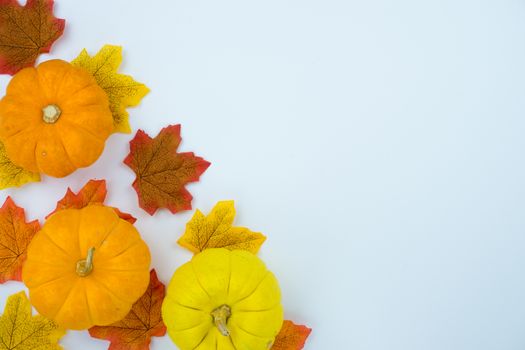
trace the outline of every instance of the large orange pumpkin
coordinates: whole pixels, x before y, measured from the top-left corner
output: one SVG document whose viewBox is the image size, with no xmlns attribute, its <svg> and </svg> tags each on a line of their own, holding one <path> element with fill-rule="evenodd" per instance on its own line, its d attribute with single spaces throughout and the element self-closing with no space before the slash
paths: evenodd
<svg viewBox="0 0 525 350">
<path fill-rule="evenodd" d="M 56 177 L 66 176 L 78 168 L 89 166 L 98 159 L 103 150 L 105 142 L 114 129 L 107 95 L 90 73 L 61 60 L 51 60 L 41 64 L 36 68 L 32 67 L 23 69 L 12 78 L 7 88 L 6 94 L 0 102 L 0 140 L 4 143 L 8 157 L 12 162 L 29 171 L 43 173 Z"/>
<path fill-rule="evenodd" d="M 63 329 L 86 329 L 96 325 L 107 325 L 123 319 L 129 312 L 133 304 L 144 294 L 149 282 L 150 253 L 148 248 L 133 225 L 117 216 L 113 208 L 97 205 L 91 205 L 82 209 L 67 209 L 59 211 L 51 216 L 36 235 L 30 244 L 27 253 L 27 259 L 23 269 L 23 280 L 29 290 L 31 302 L 39 313 L 57 322 Z"/>
</svg>

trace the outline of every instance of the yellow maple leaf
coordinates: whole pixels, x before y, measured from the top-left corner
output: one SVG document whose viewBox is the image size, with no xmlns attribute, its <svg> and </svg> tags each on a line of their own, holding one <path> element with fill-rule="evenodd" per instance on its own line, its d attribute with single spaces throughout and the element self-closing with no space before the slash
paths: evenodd
<svg viewBox="0 0 525 350">
<path fill-rule="evenodd" d="M 4 313 L 0 318 L 0 350 L 10 350 L 14 349 L 27 350 L 31 349 L 48 350 L 58 350 L 63 348 L 57 342 L 65 333 L 64 330 L 59 329 L 58 325 L 52 321 L 40 315 L 32 316 L 32 309 L 24 290 L 9 297 L 5 306 Z"/>
<path fill-rule="evenodd" d="M 266 237 L 260 233 L 250 231 L 248 228 L 232 226 L 235 215 L 234 201 L 220 201 L 214 207 L 210 213 L 206 216 L 197 209 L 191 220 L 187 223 L 185 233 L 177 242 L 182 246 L 188 249 L 194 253 L 198 253 L 209 248 L 226 248 L 231 250 L 238 249 L 246 250 L 255 254 L 266 239 Z"/>
<path fill-rule="evenodd" d="M 92 74 L 101 88 L 105 90 L 108 96 L 111 111 L 113 115 L 115 128 L 114 132 L 130 133 L 131 130 L 128 119 L 129 115 L 125 107 L 135 106 L 139 104 L 142 98 L 150 91 L 144 84 L 137 82 L 130 76 L 118 73 L 117 71 L 122 61 L 122 46 L 105 45 L 95 56 L 90 56 L 85 49 L 71 62 L 74 66 L 86 69 Z"/>
<path fill-rule="evenodd" d="M 36 182 L 40 181 L 40 175 L 26 170 L 18 166 L 11 162 L 7 155 L 4 144 L 0 141 L 0 189 L 3 189 L 11 187 L 18 187 L 26 183 L 32 182 Z"/>
</svg>

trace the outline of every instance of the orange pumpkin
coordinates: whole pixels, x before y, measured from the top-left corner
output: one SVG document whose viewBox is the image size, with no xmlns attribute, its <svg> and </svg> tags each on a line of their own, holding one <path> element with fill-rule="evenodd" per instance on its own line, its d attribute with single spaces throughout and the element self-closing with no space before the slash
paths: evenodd
<svg viewBox="0 0 525 350">
<path fill-rule="evenodd" d="M 40 314 L 58 323 L 62 328 L 79 330 L 89 328 L 95 325 L 107 325 L 123 319 L 129 312 L 133 304 L 144 294 L 149 282 L 150 253 L 148 248 L 133 225 L 117 216 L 114 209 L 101 205 L 91 205 L 81 209 L 67 209 L 59 211 L 51 216 L 35 236 L 27 249 L 27 259 L 23 269 L 23 280 L 29 290 L 31 302 Z"/>
<path fill-rule="evenodd" d="M 39 172 L 56 177 L 63 177 L 82 167 L 87 167 L 97 160 L 103 150 L 105 142 L 113 130 L 113 122 L 107 95 L 90 73 L 61 60 L 51 60 L 34 67 L 25 68 L 16 74 L 8 85 L 6 94 L 0 102 L 0 140 L 4 143 L 7 154 L 11 161 L 24 169 L 34 172 Z"/>
</svg>

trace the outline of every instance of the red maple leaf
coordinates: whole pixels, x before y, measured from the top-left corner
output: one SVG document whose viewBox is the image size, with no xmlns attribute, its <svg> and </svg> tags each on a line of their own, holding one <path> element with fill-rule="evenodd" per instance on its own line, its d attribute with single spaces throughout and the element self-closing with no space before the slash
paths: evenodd
<svg viewBox="0 0 525 350">
<path fill-rule="evenodd" d="M 107 195 L 106 180 L 91 180 L 76 194 L 69 188 L 63 198 L 57 202 L 57 206 L 55 210 L 46 217 L 46 219 L 54 213 L 60 210 L 69 208 L 80 209 L 94 203 L 103 204 Z M 113 208 L 119 217 L 133 224 L 137 221 L 131 214 L 121 212 L 118 208 Z"/>
<path fill-rule="evenodd" d="M 28 0 L 25 6 L 21 6 L 16 0 L 0 0 L 0 73 L 10 74 L 14 74 L 23 68 L 33 66 L 37 58 L 40 54 L 49 52 L 54 41 L 62 35 L 66 20 L 54 18 L 53 11 L 54 0 Z"/>
<path fill-rule="evenodd" d="M 177 153 L 177 149 L 181 141 L 180 132 L 180 125 L 172 125 L 162 129 L 156 137 L 152 138 L 140 129 L 130 143 L 130 153 L 123 162 L 135 172 L 136 176 L 133 186 L 138 195 L 140 207 L 153 216 L 158 208 L 167 208 L 173 213 L 191 209 L 192 195 L 184 188 L 187 183 L 198 181 L 201 174 L 209 167 L 210 163 L 191 152 L 183 153 Z"/>
<path fill-rule="evenodd" d="M 111 342 L 108 350 L 148 350 L 151 341 L 151 337 L 155 336 L 160 337 L 165 335 L 166 331 L 166 327 L 163 322 L 161 314 L 161 308 L 163 300 L 165 296 L 165 286 L 158 279 L 155 270 L 150 271 L 150 283 L 145 293 L 133 306 L 130 312 L 124 319 L 109 326 L 96 326 L 89 329 L 90 335 L 95 338 L 108 340 Z"/>
</svg>

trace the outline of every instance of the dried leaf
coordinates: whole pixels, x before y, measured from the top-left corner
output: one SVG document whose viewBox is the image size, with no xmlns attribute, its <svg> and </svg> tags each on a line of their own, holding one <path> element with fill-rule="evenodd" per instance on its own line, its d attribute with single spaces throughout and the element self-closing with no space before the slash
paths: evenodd
<svg viewBox="0 0 525 350">
<path fill-rule="evenodd" d="M 256 254 L 266 239 L 266 237 L 260 233 L 251 231 L 243 227 L 232 227 L 236 212 L 233 201 L 220 201 L 214 207 L 210 213 L 206 216 L 197 209 L 191 220 L 187 223 L 185 232 L 178 242 L 181 245 L 194 253 L 198 253 L 209 248 L 226 248 L 231 250 L 238 249 L 246 250 Z"/>
<path fill-rule="evenodd" d="M 0 317 L 0 350 L 11 350 L 15 349 L 24 350 L 34 349 L 43 350 L 59 350 L 63 348 L 58 343 L 59 339 L 65 334 L 64 330 L 59 329 L 58 325 L 52 321 L 40 315 L 32 316 L 32 309 L 28 299 L 24 291 L 11 295 L 8 299 L 4 310 L 4 314 Z"/>
<path fill-rule="evenodd" d="M 185 188 L 186 183 L 198 181 L 201 174 L 209 167 L 210 163 L 191 152 L 185 153 L 176 153 L 177 149 L 181 141 L 180 132 L 180 125 L 172 125 L 165 128 L 153 139 L 140 129 L 130 143 L 130 153 L 123 162 L 137 174 L 133 186 L 138 194 L 140 207 L 151 215 L 155 213 L 157 209 L 162 207 L 167 208 L 173 213 L 191 209 L 192 196 Z"/>
<path fill-rule="evenodd" d="M 26 254 L 27 248 L 34 235 L 39 231 L 40 225 L 38 221 L 26 222 L 24 209 L 17 206 L 9 196 L 0 209 L 0 284 L 10 280 L 22 281 L 21 275 L 23 265 L 26 259 Z"/>
<path fill-rule="evenodd" d="M 57 19 L 53 14 L 54 0 L 28 0 L 24 8 L 15 0 L 0 0 L 0 73 L 7 74 L 14 74 L 23 68 L 33 66 L 39 54 L 49 52 L 52 45 L 62 34 L 64 29 L 65 23 L 64 19 Z"/>
<path fill-rule="evenodd" d="M 30 182 L 36 182 L 40 181 L 40 175 L 26 170 L 18 166 L 11 162 L 7 155 L 4 144 L 0 141 L 0 189 L 3 189 L 11 187 L 18 187 Z"/>
<path fill-rule="evenodd" d="M 54 213 L 60 210 L 71 208 L 80 209 L 91 204 L 103 204 L 107 195 L 106 180 L 90 180 L 76 195 L 69 187 L 63 199 L 57 202 L 57 206 L 55 210 L 46 217 L 46 219 Z M 131 214 L 121 212 L 118 208 L 113 208 L 119 217 L 133 224 L 137 221 Z"/>
<path fill-rule="evenodd" d="M 124 319 L 109 326 L 96 326 L 88 330 L 90 335 L 95 338 L 109 340 L 111 343 L 108 350 L 148 350 L 152 336 L 160 337 L 165 335 L 166 331 L 166 327 L 163 322 L 161 314 L 161 310 L 162 302 L 165 296 L 165 286 L 158 279 L 155 270 L 150 271 L 150 284 L 144 295 L 134 304 L 131 311 Z"/>
<path fill-rule="evenodd" d="M 85 49 L 71 63 L 75 66 L 83 68 L 92 73 L 98 84 L 107 94 L 109 99 L 110 109 L 113 115 L 115 128 L 114 132 L 130 133 L 131 131 L 128 119 L 129 115 L 125 107 L 135 106 L 139 104 L 142 98 L 150 91 L 144 84 L 137 82 L 130 76 L 116 73 L 122 61 L 122 47 L 118 46 L 106 45 L 92 58 Z"/>
<path fill-rule="evenodd" d="M 305 326 L 295 324 L 291 321 L 284 321 L 280 332 L 277 336 L 271 349 L 274 350 L 298 350 L 303 349 L 306 341 L 312 330 Z"/>
</svg>

